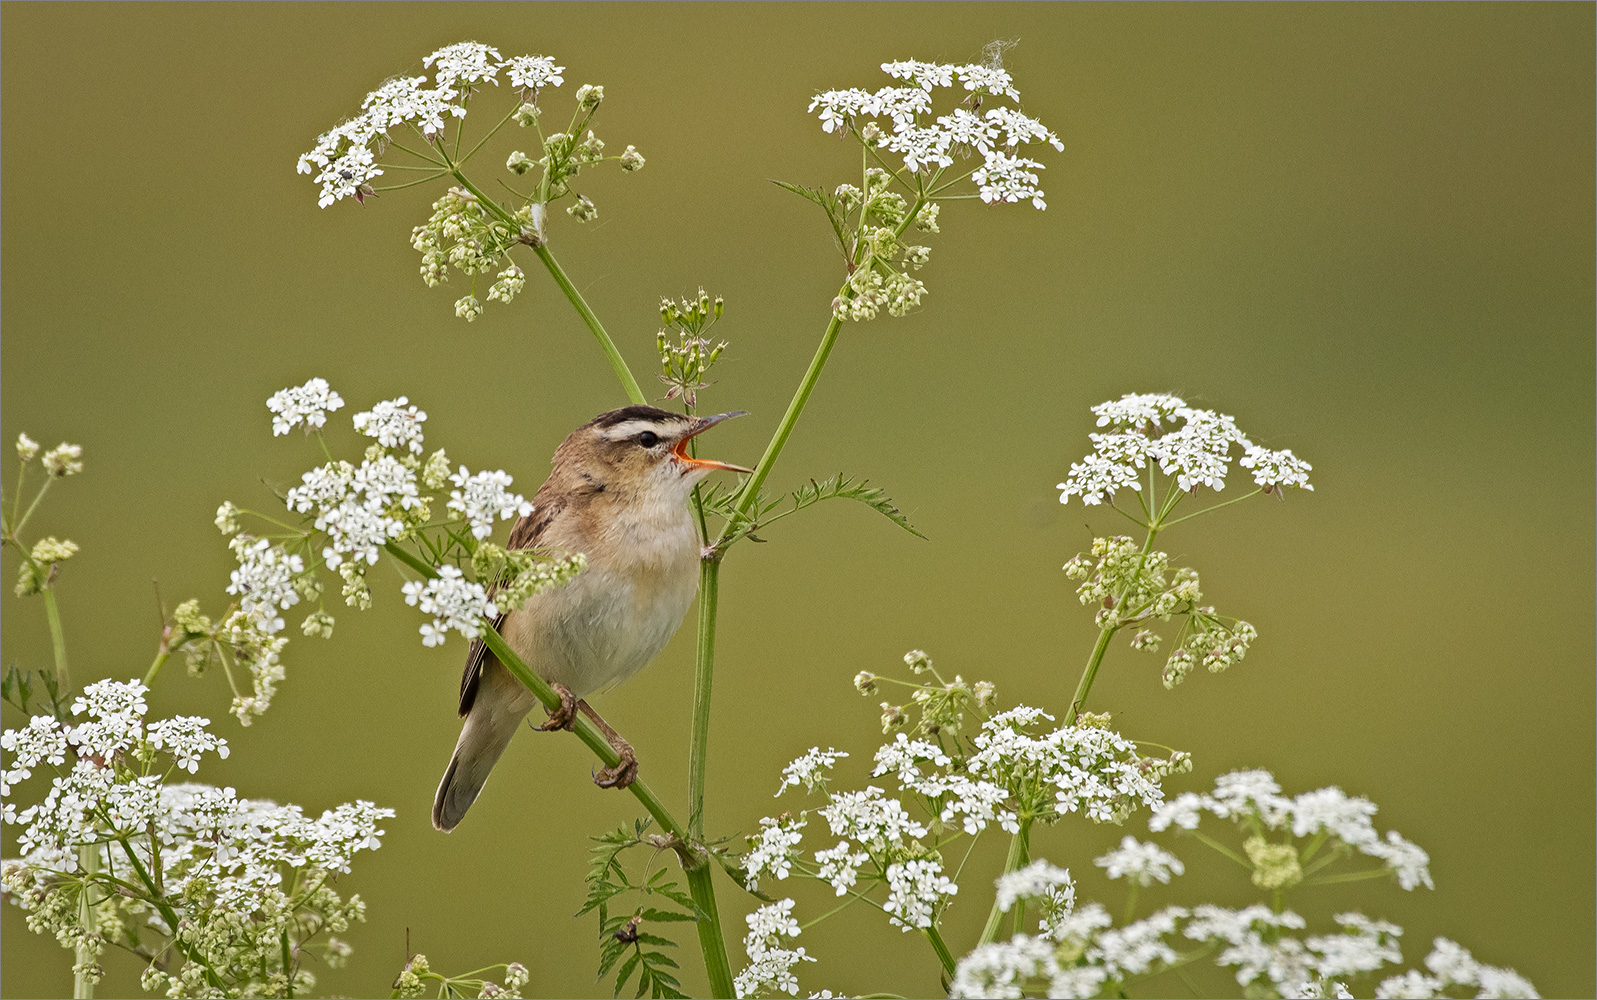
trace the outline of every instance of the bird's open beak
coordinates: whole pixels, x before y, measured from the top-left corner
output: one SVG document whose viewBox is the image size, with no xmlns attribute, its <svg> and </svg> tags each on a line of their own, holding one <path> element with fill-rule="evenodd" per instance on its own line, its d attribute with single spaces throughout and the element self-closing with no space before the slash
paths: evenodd
<svg viewBox="0 0 1597 1000">
<path fill-rule="evenodd" d="M 694 429 L 677 441 L 671 450 L 675 459 L 686 466 L 711 470 L 722 470 L 748 474 L 754 470 L 740 466 L 718 461 L 691 457 L 686 451 L 689 440 L 704 431 L 725 420 L 746 415 L 748 411 L 734 411 L 701 418 Z"/>
</svg>

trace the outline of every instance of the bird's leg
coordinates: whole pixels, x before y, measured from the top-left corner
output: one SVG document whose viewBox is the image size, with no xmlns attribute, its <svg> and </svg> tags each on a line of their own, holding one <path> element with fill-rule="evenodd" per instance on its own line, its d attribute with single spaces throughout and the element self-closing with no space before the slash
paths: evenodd
<svg viewBox="0 0 1597 1000">
<path fill-rule="evenodd" d="M 552 711 L 545 709 L 549 717 L 546 722 L 533 728 L 539 731 L 566 730 L 570 731 L 574 725 L 577 705 L 582 704 L 576 700 L 567 686 L 554 681 L 550 686 L 560 696 L 561 704 L 559 708 Z"/>
<path fill-rule="evenodd" d="M 615 766 L 602 769 L 594 777 L 595 784 L 604 788 L 625 788 L 637 780 L 638 762 L 633 747 L 600 717 L 585 700 L 578 700 L 577 706 L 599 729 L 620 758 Z"/>
</svg>

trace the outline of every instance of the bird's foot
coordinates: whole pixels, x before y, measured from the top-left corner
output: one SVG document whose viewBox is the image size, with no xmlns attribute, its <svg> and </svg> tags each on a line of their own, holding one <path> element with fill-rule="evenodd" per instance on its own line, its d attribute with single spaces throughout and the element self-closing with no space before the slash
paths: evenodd
<svg viewBox="0 0 1597 1000">
<path fill-rule="evenodd" d="M 596 725 L 620 759 L 614 766 L 604 768 L 595 774 L 593 778 L 595 784 L 603 788 L 626 788 L 636 780 L 639 767 L 634 748 L 599 716 L 584 699 L 576 706 Z"/>
<path fill-rule="evenodd" d="M 539 731 L 565 730 L 570 731 L 574 726 L 578 702 L 565 685 L 555 682 L 550 685 L 560 697 L 561 703 L 558 709 L 546 711 L 549 717 L 546 722 L 533 728 Z"/>
<path fill-rule="evenodd" d="M 605 768 L 596 773 L 593 778 L 595 784 L 602 788 L 624 789 L 636 780 L 639 766 L 634 750 L 626 741 L 618 737 L 610 742 L 621 758 L 615 766 Z"/>
</svg>

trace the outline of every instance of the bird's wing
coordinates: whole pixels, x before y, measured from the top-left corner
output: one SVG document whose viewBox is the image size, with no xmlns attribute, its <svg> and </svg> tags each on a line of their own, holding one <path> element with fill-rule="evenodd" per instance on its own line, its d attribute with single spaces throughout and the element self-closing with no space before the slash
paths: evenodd
<svg viewBox="0 0 1597 1000">
<path fill-rule="evenodd" d="M 544 488 L 535 495 L 533 512 L 519 518 L 512 528 L 507 545 L 509 549 L 534 548 L 549 525 L 566 505 L 552 490 Z M 472 642 L 462 676 L 459 703 L 459 715 L 464 718 L 472 707 L 483 671 L 494 658 L 488 651 L 483 640 L 479 638 Z M 505 609 L 493 620 L 492 628 L 498 632 L 512 609 Z M 497 581 L 489 587 L 488 593 L 491 598 L 498 586 Z"/>
</svg>

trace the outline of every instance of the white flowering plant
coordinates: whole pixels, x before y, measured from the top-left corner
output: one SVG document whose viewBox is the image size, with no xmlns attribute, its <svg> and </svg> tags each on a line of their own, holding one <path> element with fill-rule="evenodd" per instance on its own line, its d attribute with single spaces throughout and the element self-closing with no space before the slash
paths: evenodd
<svg viewBox="0 0 1597 1000">
<path fill-rule="evenodd" d="M 922 650 L 905 654 L 910 680 L 862 671 L 853 683 L 867 697 L 893 687 L 908 695 L 881 702 L 882 743 L 864 789 L 831 788 L 842 750 L 813 748 L 785 768 L 777 796 L 800 787 L 823 800 L 818 805 L 762 819 L 742 862 L 747 889 L 768 891 L 790 878 L 824 883 L 842 903 L 801 924 L 792 897 L 762 906 L 749 916 L 748 963 L 735 981 L 740 996 L 799 994 L 799 966 L 818 959 L 791 941 L 804 930 L 859 903 L 882 912 L 889 925 L 925 936 L 951 997 L 1130 997 L 1203 959 L 1230 973 L 1240 996 L 1347 997 L 1367 982 L 1376 997 L 1535 997 L 1533 984 L 1512 970 L 1481 963 L 1457 943 L 1438 937 L 1423 969 L 1400 972 L 1402 927 L 1355 911 L 1334 914 L 1334 930 L 1305 936 L 1309 921 L 1286 904 L 1314 887 L 1381 878 L 1406 891 L 1433 887 L 1427 852 L 1394 831 L 1377 831 L 1374 803 L 1332 786 L 1288 797 L 1267 770 L 1223 774 L 1210 792 L 1166 792 L 1166 785 L 1193 768 L 1190 755 L 1116 733 L 1109 716 L 1083 710 L 1113 636 L 1134 629 L 1133 649 L 1157 650 L 1161 623 L 1176 622 L 1176 645 L 1162 676 L 1173 689 L 1196 662 L 1217 673 L 1243 657 L 1259 634 L 1252 626 L 1203 606 L 1197 571 L 1175 568 L 1152 544 L 1159 533 L 1182 521 L 1255 496 L 1310 489 L 1307 462 L 1250 442 L 1231 417 L 1161 394 L 1131 395 L 1094 407 L 1093 454 L 1073 465 L 1060 497 L 1110 507 L 1142 527 L 1145 539 L 1102 538 L 1064 566 L 1083 604 L 1094 609 L 1099 636 L 1059 727 L 1043 709 L 1021 705 L 998 712 L 992 683 L 945 677 Z M 1196 842 L 1241 867 L 1264 900 L 1238 909 L 1207 903 L 1169 904 L 1139 917 L 1143 892 L 1172 887 L 1187 867 L 1170 845 L 1126 835 L 1092 863 L 1128 887 L 1119 922 L 1102 902 L 1080 902 L 1071 872 L 1035 855 L 1034 834 L 1069 818 L 1122 826 L 1141 810 L 1151 833 Z M 962 897 L 960 881 L 979 838 L 993 828 L 1009 835 L 1009 849 L 980 938 L 959 960 L 942 935 L 942 913 Z M 1253 489 L 1232 500 L 1215 502 L 1233 462 L 1253 475 Z M 1136 496 L 1136 508 L 1121 507 L 1126 492 Z"/>
<path fill-rule="evenodd" d="M 1126 735 L 1085 705 L 1113 638 L 1125 630 L 1139 652 L 1171 643 L 1162 678 L 1173 689 L 1199 664 L 1216 673 L 1245 658 L 1258 630 L 1205 604 L 1197 570 L 1175 566 L 1154 541 L 1183 520 L 1252 498 L 1309 491 L 1310 466 L 1290 452 L 1257 445 L 1228 416 L 1165 394 L 1131 395 L 1096 406 L 1092 452 L 1070 467 L 1059 496 L 1133 521 L 1143 538 L 1105 534 L 1064 566 L 1099 631 L 1078 684 L 1062 709 L 999 704 L 993 684 L 946 676 L 919 650 L 905 656 L 909 679 L 859 673 L 859 691 L 903 690 L 880 704 L 884 742 L 846 788 L 849 752 L 816 746 L 784 769 L 776 793 L 795 805 L 761 820 L 741 855 L 703 829 L 721 565 L 736 544 L 825 499 L 853 499 L 919 535 L 882 490 L 842 474 L 770 495 L 763 490 L 845 328 L 922 307 L 930 248 L 908 240 L 940 231 L 945 204 L 1046 206 L 1036 150 L 1065 148 L 1056 133 L 1024 112 L 999 44 L 974 63 L 882 62 L 879 86 L 818 91 L 807 106 L 824 133 L 858 151 L 858 175 L 839 185 L 778 184 L 823 209 L 844 265 L 818 346 L 754 471 L 732 488 L 693 492 L 702 556 L 684 822 L 643 779 L 625 786 L 649 817 L 597 838 L 584 911 L 598 915 L 600 978 L 657 998 L 683 995 L 665 925 L 693 924 L 713 996 L 798 995 L 798 971 L 818 959 L 796 941 L 807 927 L 853 908 L 880 911 L 887 931 L 921 936 L 951 996 L 1127 996 L 1146 980 L 1208 957 L 1251 996 L 1340 996 L 1401 960 L 1398 926 L 1350 911 L 1317 936 L 1287 903 L 1319 884 L 1384 878 L 1409 891 L 1432 884 L 1425 852 L 1370 822 L 1375 806 L 1330 787 L 1289 798 L 1265 771 L 1226 775 L 1204 794 L 1173 787 L 1194 764 L 1186 753 Z M 7 700 L 48 710 L 6 736 L 6 821 L 25 825 L 24 858 L 6 867 L 7 893 L 77 954 L 78 996 L 89 996 L 105 946 L 125 947 L 149 963 L 144 985 L 173 995 L 292 995 L 312 987 L 305 959 L 343 960 L 347 945 L 317 941 L 360 915 L 328 887 L 357 850 L 375 847 L 388 811 L 360 802 L 309 821 L 301 811 L 164 779 L 230 749 L 200 718 L 145 721 L 142 694 L 177 652 L 196 673 L 217 664 L 227 674 L 241 725 L 261 717 L 281 681 L 290 614 L 304 635 L 332 638 L 329 585 L 354 609 L 370 606 L 369 570 L 386 557 L 398 566 L 423 646 L 479 641 L 550 710 L 561 701 L 495 631 L 497 616 L 583 571 L 582 555 L 496 544 L 495 532 L 534 509 L 507 471 L 458 467 L 425 440 L 427 413 L 405 395 L 377 402 L 350 419 L 363 449 L 335 459 L 333 416 L 346 402 L 324 378 L 312 378 L 267 399 L 274 437 L 301 429 L 321 454 L 264 512 L 223 503 L 215 519 L 238 563 L 226 589 L 235 602 L 213 619 L 190 600 L 167 616 L 157 657 L 142 681 L 103 682 L 71 700 L 53 584 L 77 546 L 50 537 L 25 546 L 20 482 L 3 533 L 20 558 L 18 594 L 43 596 L 58 654 L 55 673 L 7 675 Z M 559 205 L 578 224 L 598 217 L 584 171 L 614 160 L 628 174 L 645 165 L 634 146 L 609 157 L 594 128 L 605 88 L 584 83 L 554 126 L 548 121 L 567 69 L 549 55 L 514 56 L 472 41 L 446 46 L 366 95 L 357 115 L 323 133 L 297 164 L 318 186 L 321 207 L 431 184 L 440 189 L 410 238 L 429 288 L 465 275 L 471 286 L 454 311 L 469 323 L 491 302 L 512 303 L 527 281 L 517 255 L 535 255 L 597 342 L 631 402 L 647 401 L 622 352 L 553 255 Z M 704 293 L 662 303 L 655 345 L 664 397 L 693 415 L 728 344 L 709 335 L 726 303 Z M 1070 870 L 1048 862 L 1032 837 L 1076 819 L 1119 826 L 1144 816 L 1161 843 L 1126 835 L 1091 862 L 1128 889 L 1119 924 L 1101 902 L 1081 902 Z M 1380 979 L 1379 996 L 1535 996 L 1531 983 L 1440 938 L 1424 967 Z M 1138 916 L 1144 893 L 1180 891 L 1186 837 L 1240 865 L 1264 900 L 1240 909 L 1183 901 Z M 525 967 L 506 965 L 500 981 L 435 973 L 424 955 L 411 955 L 392 987 L 393 996 L 518 996 L 529 983 Z M 760 903 L 744 916 L 746 965 L 734 973 L 715 889 L 717 871 Z M 961 900 L 989 914 L 975 941 L 947 941 L 943 916 Z M 971 881 L 967 867 L 982 836 L 1009 838 L 1003 867 Z M 770 892 L 790 879 L 813 882 L 828 911 L 801 923 L 797 900 Z M 505 175 L 484 185 L 476 156 L 507 135 L 528 136 L 504 158 Z M 42 802 L 15 808 L 10 797 L 44 767 L 65 769 Z M 46 483 L 81 471 L 81 449 L 66 444 L 42 456 Z M 572 729 L 608 768 L 620 758 L 587 718 Z M 465 118 L 492 94 L 505 104 L 468 141 Z M 17 444 L 25 469 L 41 449 L 25 436 Z M 1214 499 L 1243 476 L 1253 481 L 1231 500 Z M 661 859 L 680 865 L 684 889 Z"/>
</svg>

